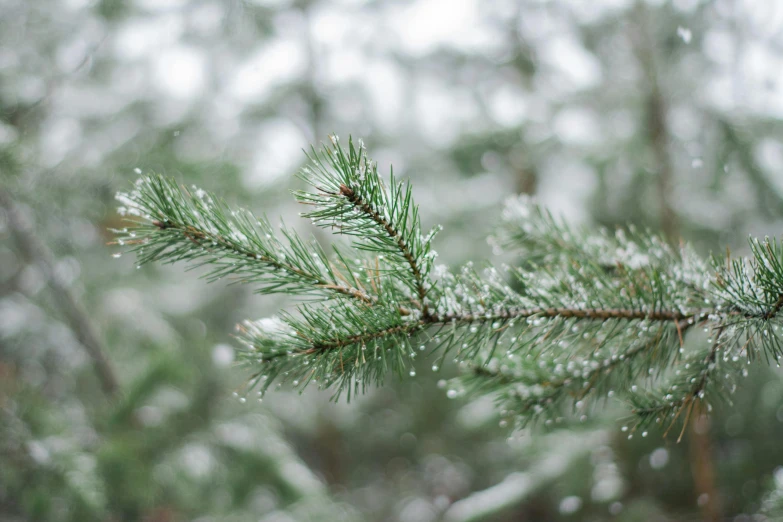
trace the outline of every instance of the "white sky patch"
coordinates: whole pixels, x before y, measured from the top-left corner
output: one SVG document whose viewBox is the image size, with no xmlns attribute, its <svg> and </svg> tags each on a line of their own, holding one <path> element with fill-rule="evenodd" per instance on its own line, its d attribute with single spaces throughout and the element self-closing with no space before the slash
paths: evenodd
<svg viewBox="0 0 783 522">
<path fill-rule="evenodd" d="M 498 32 L 486 25 L 482 26 L 478 0 L 421 0 L 400 8 L 395 6 L 388 15 L 388 25 L 398 36 L 400 46 L 409 53 L 420 56 L 429 53 L 441 46 L 447 46 L 465 50 L 488 50 L 496 44 L 499 37 Z"/>
<path fill-rule="evenodd" d="M 761 166 L 763 167 L 765 176 L 770 183 L 774 186 L 778 193 L 783 197 L 783 178 L 780 174 L 783 169 L 783 143 L 777 140 L 770 138 L 764 138 L 754 147 L 754 155 Z"/>
<path fill-rule="evenodd" d="M 165 11 L 179 8 L 187 5 L 189 0 L 136 0 L 135 3 L 143 9 L 150 11 Z"/>
<path fill-rule="evenodd" d="M 12 143 L 18 139 L 19 133 L 16 127 L 6 123 L 0 122 L 0 145 L 8 145 Z"/>
<path fill-rule="evenodd" d="M 570 10 L 572 10 L 581 22 L 586 23 L 591 23 L 611 15 L 617 16 L 617 12 L 627 8 L 631 5 L 632 0 L 592 0 L 588 2 L 581 0 L 560 0 L 562 4 L 567 4 Z"/>
<path fill-rule="evenodd" d="M 293 0 L 242 0 L 248 4 L 253 4 L 266 7 L 270 7 L 279 8 L 284 7 L 290 4 Z"/>
<path fill-rule="evenodd" d="M 566 221 L 576 223 L 589 219 L 589 214 L 585 206 L 585 201 L 594 190 L 596 183 L 596 173 L 588 164 L 563 158 L 556 158 L 543 164 L 542 168 L 538 193 L 537 197 L 541 204 L 555 215 L 562 216 Z"/>
<path fill-rule="evenodd" d="M 734 38 L 730 32 L 724 30 L 712 29 L 706 32 L 702 41 L 702 51 L 708 58 L 718 64 L 730 66 L 735 61 L 736 47 Z"/>
<path fill-rule="evenodd" d="M 266 97 L 275 87 L 297 78 L 304 72 L 306 65 L 306 58 L 302 43 L 292 39 L 274 41 L 261 47 L 238 67 L 232 80 L 229 85 L 229 94 L 241 101 L 246 102 L 259 101 Z"/>
<path fill-rule="evenodd" d="M 78 36 L 68 42 L 66 42 L 59 46 L 56 51 L 56 62 L 61 72 L 70 73 L 75 70 L 84 63 L 85 59 L 89 60 L 88 53 L 93 42 L 91 42 L 82 36 Z"/>
<path fill-rule="evenodd" d="M 40 143 L 42 152 L 41 156 L 43 164 L 49 167 L 53 167 L 62 161 L 68 153 L 74 150 L 82 142 L 82 126 L 79 120 L 72 118 L 59 118 L 61 119 L 50 120 L 43 128 L 40 138 Z"/>
<path fill-rule="evenodd" d="M 615 139 L 619 141 L 624 141 L 632 138 L 639 123 L 635 113 L 627 109 L 619 109 L 610 113 L 606 126 L 609 134 Z"/>
<path fill-rule="evenodd" d="M 303 159 L 302 149 L 307 147 L 308 143 L 307 138 L 296 125 L 285 119 L 266 120 L 262 125 L 253 141 L 255 152 L 253 156 L 251 168 L 247 172 L 245 179 L 246 187 L 255 188 L 267 184 L 285 175 L 290 175 Z"/>
<path fill-rule="evenodd" d="M 217 367 L 224 368 L 230 366 L 233 362 L 235 358 L 235 353 L 232 346 L 225 344 L 218 344 L 213 347 L 212 356 L 213 364 Z"/>
<path fill-rule="evenodd" d="M 528 96 L 519 86 L 509 83 L 500 85 L 495 91 L 488 96 L 487 104 L 490 115 L 494 121 L 504 126 L 510 127 L 517 126 L 525 120 L 528 114 Z"/>
<path fill-rule="evenodd" d="M 618 12 L 628 8 L 634 3 L 633 0 L 594 0 L 591 2 L 586 2 L 583 0 L 567 0 L 571 7 L 577 14 L 582 22 L 591 22 L 609 16 L 619 16 Z"/>
<path fill-rule="evenodd" d="M 559 18 L 551 15 L 544 5 L 536 9 L 529 9 L 524 16 L 519 18 L 519 29 L 520 33 L 525 35 L 533 41 L 548 37 L 548 35 L 568 29 Z"/>
<path fill-rule="evenodd" d="M 311 17 L 310 32 L 314 41 L 318 60 L 324 64 L 319 68 L 320 78 L 330 84 L 339 84 L 360 79 L 367 74 L 367 67 L 370 60 L 366 55 L 367 50 L 372 47 L 372 41 L 377 32 L 376 18 L 364 16 L 359 12 L 343 12 L 328 8 L 313 11 Z"/>
<path fill-rule="evenodd" d="M 780 1 L 760 0 L 738 0 L 738 10 L 740 17 L 745 19 L 750 27 L 746 30 L 751 34 L 757 35 L 763 38 L 776 38 L 780 43 L 783 29 L 783 5 Z"/>
<path fill-rule="evenodd" d="M 717 73 L 704 87 L 705 97 L 710 105 L 719 110 L 724 111 L 729 111 L 734 110 L 737 103 L 735 84 L 732 72 L 728 70 L 720 74 Z"/>
<path fill-rule="evenodd" d="M 91 0 L 61 0 L 61 5 L 67 9 L 71 10 L 76 11 L 83 9 L 87 7 L 92 3 Z"/>
<path fill-rule="evenodd" d="M 210 450 L 206 445 L 196 443 L 192 443 L 187 445 L 180 450 L 180 461 L 182 468 L 186 474 L 194 478 L 202 478 L 209 474 L 216 462 L 215 458 Z"/>
<path fill-rule="evenodd" d="M 745 51 L 739 73 L 744 82 L 742 97 L 744 102 L 749 105 L 751 109 L 761 115 L 783 117 L 783 57 L 776 51 L 766 44 L 757 42 L 750 42 L 745 45 Z"/>
<path fill-rule="evenodd" d="M 383 128 L 387 132 L 391 132 L 401 123 L 400 118 L 403 114 L 403 104 L 406 93 L 406 85 L 401 68 L 390 60 L 381 59 L 371 62 L 364 71 L 363 79 L 366 90 L 371 100 L 373 114 L 377 119 L 378 128 Z"/>
<path fill-rule="evenodd" d="M 196 32 L 200 32 L 208 35 L 217 31 L 224 22 L 225 14 L 224 7 L 220 4 L 206 4 L 194 7 L 189 10 L 188 15 L 190 25 Z"/>
<path fill-rule="evenodd" d="M 477 107 L 470 93 L 456 85 L 447 85 L 440 81 L 433 78 L 426 78 L 417 83 L 414 88 L 414 96 L 415 112 L 422 133 L 432 142 L 439 145 L 445 146 L 453 142 L 462 132 L 463 123 L 477 120 L 479 116 Z"/>
<path fill-rule="evenodd" d="M 330 9 L 320 9 L 312 16 L 311 31 L 312 37 L 317 44 L 332 46 L 337 45 L 345 41 L 356 27 L 352 16 Z"/>
<path fill-rule="evenodd" d="M 577 90 L 588 89 L 598 85 L 602 78 L 601 65 L 597 58 L 574 39 L 573 35 L 562 35 L 558 37 L 553 37 L 544 42 L 539 52 L 539 56 L 542 62 L 553 68 L 570 82 L 570 89 Z"/>
<path fill-rule="evenodd" d="M 574 107 L 563 108 L 556 116 L 553 123 L 554 131 L 562 142 L 568 145 L 581 146 L 587 146 L 596 144 L 602 135 L 600 123 L 597 116 L 594 111 L 586 108 Z"/>
<path fill-rule="evenodd" d="M 367 4 L 375 0 L 333 0 L 333 4 L 339 4 L 345 6 L 359 6 Z"/>
<path fill-rule="evenodd" d="M 326 80 L 330 83 L 339 84 L 353 80 L 360 79 L 365 73 L 367 65 L 367 61 L 364 55 L 358 49 L 346 48 L 334 51 L 326 56 L 327 67 L 325 71 Z"/>
<path fill-rule="evenodd" d="M 670 110 L 670 118 L 669 118 L 671 130 L 677 139 L 684 141 L 695 140 L 702 130 L 700 116 L 696 110 L 690 105 L 682 105 L 674 108 Z"/>
<path fill-rule="evenodd" d="M 690 13 L 694 11 L 698 6 L 701 0 L 674 0 L 673 3 L 674 7 L 680 11 L 686 13 Z"/>
<path fill-rule="evenodd" d="M 157 52 L 162 48 L 173 45 L 180 40 L 183 29 L 183 18 L 178 15 L 167 15 L 138 19 L 132 19 L 118 28 L 114 41 L 114 45 L 118 58 L 132 60 L 143 58 Z"/>
<path fill-rule="evenodd" d="M 187 99 L 197 96 L 204 89 L 206 78 L 206 67 L 204 54 L 194 49 L 184 46 L 174 46 L 162 52 L 154 58 L 153 63 L 154 78 L 160 89 L 173 97 Z"/>
</svg>

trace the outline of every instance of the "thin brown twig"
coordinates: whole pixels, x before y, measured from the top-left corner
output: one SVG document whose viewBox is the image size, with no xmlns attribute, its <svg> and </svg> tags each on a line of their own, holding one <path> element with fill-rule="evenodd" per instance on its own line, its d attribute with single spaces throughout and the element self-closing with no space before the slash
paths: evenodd
<svg viewBox="0 0 783 522">
<path fill-rule="evenodd" d="M 424 300 L 427 294 L 426 282 L 417 261 L 412 254 L 409 246 L 405 241 L 401 233 L 386 219 L 375 209 L 356 194 L 354 190 L 345 185 L 340 185 L 340 192 L 348 201 L 363 212 L 384 229 L 387 233 L 396 243 L 401 253 L 408 263 L 416 283 L 416 288 L 422 308 L 422 312 L 424 316 L 429 315 L 428 307 Z"/>
<path fill-rule="evenodd" d="M 771 309 L 763 315 L 763 319 L 768 320 L 773 319 L 783 308 L 783 293 L 778 298 L 773 308 Z"/>
<path fill-rule="evenodd" d="M 494 314 L 447 314 L 423 316 L 417 320 L 403 323 L 348 337 L 319 342 L 308 348 L 294 352 L 300 354 L 312 354 L 352 345 L 364 343 L 383 337 L 404 333 L 409 335 L 431 326 L 455 324 L 465 325 L 467 324 L 511 320 L 532 317 L 557 318 L 579 318 L 598 321 L 619 320 L 647 320 L 665 322 L 674 320 L 689 321 L 701 315 L 699 314 L 685 314 L 676 311 L 662 310 L 647 312 L 642 310 L 612 309 L 543 308 L 505 309 Z M 286 354 L 287 353 L 275 354 L 273 358 Z"/>
<path fill-rule="evenodd" d="M 170 222 L 153 221 L 152 223 L 161 230 L 178 230 L 187 238 L 199 246 L 204 246 L 200 242 L 216 243 L 222 248 L 253 260 L 261 261 L 276 268 L 287 271 L 303 278 L 312 280 L 315 286 L 323 288 L 358 299 L 368 304 L 374 304 L 377 299 L 358 289 L 348 286 L 335 285 L 315 275 L 303 271 L 290 264 L 282 262 L 274 258 L 239 248 L 235 245 L 221 236 L 203 231 L 193 227 Z"/>
</svg>

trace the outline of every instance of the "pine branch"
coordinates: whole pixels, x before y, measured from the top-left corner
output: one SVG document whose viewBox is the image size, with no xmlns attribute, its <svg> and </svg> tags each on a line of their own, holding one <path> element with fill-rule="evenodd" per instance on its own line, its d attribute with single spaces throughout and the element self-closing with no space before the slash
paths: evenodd
<svg viewBox="0 0 783 522">
<path fill-rule="evenodd" d="M 435 254 L 431 249 L 431 242 L 439 228 L 434 229 L 427 237 L 422 236 L 418 208 L 412 200 L 412 186 L 408 183 L 395 181 L 392 171 L 388 190 L 379 175 L 377 164 L 368 158 L 362 142 L 356 148 L 350 139 L 347 150 L 340 147 L 337 136 L 331 136 L 333 149 L 325 148 L 320 152 L 313 149 L 310 155 L 311 165 L 303 169 L 300 177 L 314 188 L 316 192 L 296 191 L 295 196 L 299 202 L 316 207 L 313 211 L 302 214 L 320 227 L 334 229 L 338 233 L 356 237 L 354 244 L 356 248 L 388 257 L 396 276 L 413 290 L 416 300 L 415 305 L 426 315 L 429 307 L 425 301 L 431 282 L 427 279 Z M 410 272 L 403 275 L 400 271 Z"/>
<path fill-rule="evenodd" d="M 211 269 L 204 277 L 211 282 L 227 276 L 239 276 L 239 281 L 257 284 L 261 293 L 287 293 L 311 296 L 317 298 L 348 297 L 371 304 L 381 298 L 359 285 L 343 256 L 335 249 L 335 259 L 331 260 L 317 243 L 304 241 L 292 231 L 280 226 L 286 244 L 277 238 L 270 223 L 265 218 L 258 218 L 244 209 L 233 209 L 211 194 L 198 189 L 191 193 L 171 180 L 158 175 L 146 175 L 137 181 L 135 190 L 128 194 L 120 192 L 116 198 L 126 206 L 120 208 L 120 214 L 132 216 L 133 226 L 117 232 L 120 238 L 115 242 L 120 245 L 131 245 L 137 254 L 139 265 L 157 261 L 168 262 L 185 261 L 196 262 L 193 267 L 207 266 Z"/>
<path fill-rule="evenodd" d="M 208 233 L 190 226 L 167 222 L 157 222 L 152 223 L 162 230 L 179 230 L 184 237 L 198 245 L 204 250 L 209 251 L 209 245 L 224 250 L 233 256 L 244 256 L 250 260 L 250 266 L 245 268 L 252 271 L 257 261 L 265 264 L 270 268 L 287 272 L 291 277 L 299 278 L 306 284 L 309 291 L 312 286 L 319 287 L 368 302 L 372 302 L 374 298 L 355 288 L 338 285 L 334 282 L 329 282 L 318 274 L 308 272 L 272 256 L 245 250 L 220 235 Z M 215 254 L 217 258 L 221 254 Z"/>
<path fill-rule="evenodd" d="M 572 262 L 576 259 L 587 260 L 597 265 L 605 272 L 611 275 L 623 270 L 651 267 L 668 270 L 683 284 L 697 291 L 704 290 L 705 274 L 711 266 L 696 255 L 689 244 L 680 244 L 678 248 L 648 230 L 640 231 L 631 225 L 628 229 L 619 228 L 612 232 L 604 228 L 596 232 L 574 227 L 558 219 L 537 204 L 536 199 L 526 194 L 508 198 L 502 214 L 501 225 L 491 239 L 491 243 L 497 248 L 522 254 L 526 262 L 541 266 L 548 266 Z"/>
<path fill-rule="evenodd" d="M 417 261 L 412 254 L 410 249 L 400 233 L 382 216 L 378 212 L 365 202 L 350 188 L 344 185 L 340 185 L 340 192 L 349 202 L 366 214 L 375 222 L 385 230 L 389 236 L 394 239 L 401 253 L 410 266 L 411 272 L 415 280 L 417 293 L 421 303 L 423 303 L 427 292 L 425 280 Z"/>
<path fill-rule="evenodd" d="M 649 369 L 643 364 L 634 364 L 636 357 L 660 348 L 665 335 L 665 330 L 661 329 L 652 342 L 637 342 L 629 348 L 618 354 L 608 354 L 598 353 L 580 361 L 571 360 L 564 364 L 556 359 L 550 361 L 542 368 L 539 364 L 528 368 L 526 372 L 512 378 L 505 378 L 506 390 L 499 392 L 505 403 L 505 409 L 523 414 L 519 417 L 520 427 L 541 417 L 551 420 L 567 414 L 574 399 L 573 409 L 581 414 L 587 411 L 583 402 L 589 395 L 611 397 L 615 395 L 614 386 L 630 380 L 635 381 Z M 571 367 L 578 370 L 565 373 L 557 367 L 566 368 Z M 475 375 L 486 376 L 487 368 Z M 619 379 L 616 370 L 625 372 Z M 551 375 L 559 375 L 554 380 Z"/>
<path fill-rule="evenodd" d="M 469 263 L 454 274 L 443 266 L 433 267 L 432 233 L 424 237 L 410 184 L 393 180 L 386 185 L 362 145 L 343 148 L 335 136 L 331 147 L 310 153 L 311 164 L 301 174 L 313 189 L 294 193 L 298 202 L 315 207 L 302 215 L 318 226 L 352 237 L 353 251 L 334 249 L 330 258 L 320 246 L 282 228 L 283 240 L 277 239 L 269 223 L 199 190 L 192 194 L 160 176 L 143 176 L 132 193 L 118 196 L 136 222 L 118 241 L 134 246 L 141 262 L 185 260 L 208 266 L 208 280 L 231 276 L 260 287 L 260 292 L 295 294 L 307 299 L 294 313 L 281 312 L 276 318 L 248 321 L 239 327 L 243 363 L 254 370 L 247 389 L 259 388 L 262 394 L 275 383 L 289 382 L 300 389 L 311 383 L 351 395 L 383 382 L 387 374 L 414 375 L 410 362 L 425 349 L 463 362 L 467 370 L 456 386 L 469 393 L 494 393 L 517 423 L 561 421 L 571 415 L 583 416 L 611 398 L 629 402 L 639 428 L 655 422 L 665 427 L 687 418 L 696 403 L 726 399 L 733 375 L 742 371 L 740 359 L 780 360 L 783 350 L 778 327 L 783 319 L 783 247 L 776 241 L 752 239 L 749 258 L 701 260 L 686 244 L 674 247 L 653 233 L 628 230 L 589 232 L 561 223 L 527 197 L 509 200 L 496 244 L 525 253 L 525 263 L 518 267 L 487 268 L 480 273 Z M 707 347 L 691 333 L 697 326 L 713 333 Z"/>
</svg>

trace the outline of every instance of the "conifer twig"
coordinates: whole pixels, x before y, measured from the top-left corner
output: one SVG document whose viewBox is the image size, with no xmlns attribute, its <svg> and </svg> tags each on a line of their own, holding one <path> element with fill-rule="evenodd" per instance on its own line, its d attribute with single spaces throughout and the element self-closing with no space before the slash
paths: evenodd
<svg viewBox="0 0 783 522">
<path fill-rule="evenodd" d="M 247 257 L 251 263 L 260 262 L 274 269 L 287 272 L 294 276 L 310 282 L 313 286 L 330 290 L 369 303 L 373 303 L 373 298 L 358 289 L 329 282 L 317 274 L 309 273 L 281 260 L 270 256 L 249 251 L 240 247 L 218 234 L 206 232 L 195 227 L 177 223 L 153 221 L 153 225 L 162 230 L 177 230 L 181 232 L 183 237 L 210 252 L 210 243 L 235 255 Z"/>
<path fill-rule="evenodd" d="M 529 196 L 510 199 L 495 243 L 521 251 L 527 261 L 525 266 L 477 271 L 470 262 L 455 272 L 435 264 L 432 243 L 437 227 L 424 236 L 409 182 L 384 182 L 361 144 L 343 147 L 334 136 L 331 148 L 313 152 L 301 176 L 312 190 L 295 192 L 296 199 L 311 209 L 302 215 L 321 227 L 352 239 L 353 251 L 335 248 L 331 259 L 316 242 L 305 242 L 283 227 L 281 241 L 267 221 L 240 209 L 234 209 L 200 189 L 193 194 L 161 176 L 142 176 L 131 193 L 117 196 L 135 224 L 121 232 L 117 242 L 132 245 L 141 262 L 195 261 L 210 268 L 209 281 L 232 275 L 260 287 L 261 292 L 294 294 L 306 299 L 294 312 L 239 325 L 240 361 L 254 369 L 248 388 L 259 387 L 262 392 L 281 379 L 301 388 L 311 383 L 351 395 L 383 381 L 388 373 L 415 375 L 410 362 L 428 346 L 443 359 L 450 353 L 470 369 L 454 382 L 450 396 L 466 391 L 495 394 L 518 423 L 560 421 L 567 414 L 589 412 L 589 405 L 615 396 L 630 403 L 639 427 L 651 423 L 671 426 L 698 403 L 724 397 L 729 378 L 718 379 L 715 368 L 740 370 L 738 360 L 761 356 L 778 360 L 783 354 L 783 346 L 777 330 L 783 305 L 783 245 L 772 239 L 750 240 L 751 254 L 748 258 L 704 260 L 685 244 L 673 245 L 653 234 L 631 228 L 595 233 L 570 227 L 543 210 Z M 710 347 L 688 343 L 695 325 L 712 332 Z"/>
<path fill-rule="evenodd" d="M 347 149 L 341 148 L 337 136 L 330 136 L 334 147 L 330 149 L 324 148 L 320 153 L 314 149 L 310 155 L 311 165 L 302 170 L 301 178 L 314 188 L 315 192 L 295 191 L 296 200 L 308 205 L 315 206 L 315 210 L 302 214 L 321 227 L 335 229 L 338 233 L 358 237 L 355 246 L 359 249 L 388 255 L 389 260 L 399 259 L 411 276 L 398 274 L 399 280 L 408 285 L 414 290 L 416 299 L 410 301 L 419 308 L 425 316 L 429 313 L 428 305 L 425 300 L 430 283 L 427 278 L 434 254 L 429 247 L 437 228 L 425 238 L 421 233 L 418 210 L 412 199 L 411 184 L 396 182 L 392 173 L 388 188 L 379 176 L 377 165 L 368 158 L 362 142 L 356 148 L 350 139 Z"/>
<path fill-rule="evenodd" d="M 348 201 L 370 217 L 374 221 L 380 226 L 384 228 L 390 237 L 395 240 L 403 256 L 410 266 L 411 272 L 416 282 L 416 287 L 419 300 L 422 305 L 423 315 L 428 316 L 426 305 L 424 303 L 427 291 L 423 275 L 407 244 L 399 231 L 394 228 L 380 213 L 363 200 L 350 188 L 345 185 L 340 185 L 340 194 L 346 197 Z"/>
</svg>

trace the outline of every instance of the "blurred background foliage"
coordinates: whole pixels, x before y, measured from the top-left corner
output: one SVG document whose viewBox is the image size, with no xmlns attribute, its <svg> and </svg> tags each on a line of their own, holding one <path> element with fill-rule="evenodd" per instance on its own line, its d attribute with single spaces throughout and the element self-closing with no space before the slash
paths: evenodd
<svg viewBox="0 0 783 522">
<path fill-rule="evenodd" d="M 232 368 L 231 330 L 241 319 L 268 316 L 292 300 L 253 296 L 251 288 L 219 283 L 208 286 L 180 266 L 147 266 L 135 271 L 132 255 L 114 259 L 109 228 L 122 226 L 112 196 L 135 180 L 137 170 L 159 172 L 224 194 L 229 200 L 301 228 L 290 192 L 305 148 L 332 133 L 362 136 L 378 163 L 413 179 L 425 229 L 438 222 L 446 227 L 437 242 L 441 262 L 451 265 L 492 256 L 486 241 L 503 199 L 525 191 L 574 223 L 610 226 L 633 223 L 694 242 L 700 251 L 745 251 L 746 236 L 781 236 L 783 210 L 783 4 L 766 0 L 131 0 L 0 0 L 0 188 L 7 199 L 0 223 L 0 520 L 112 521 L 487 520 L 761 520 L 760 509 L 783 508 L 783 382 L 779 371 L 758 367 L 736 392 L 733 406 L 716 410 L 709 425 L 695 425 L 684 443 L 656 432 L 629 440 L 614 420 L 622 411 L 598 413 L 580 425 L 508 433 L 489 399 L 449 400 L 440 381 L 454 375 L 454 366 L 431 372 L 432 361 L 423 361 L 415 378 L 396 382 L 347 404 L 329 402 L 329 393 L 274 393 L 261 403 L 242 392 L 244 374 Z M 119 383 L 113 392 L 98 378 L 68 294 L 82 307 Z"/>
</svg>

